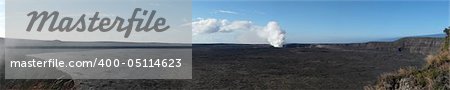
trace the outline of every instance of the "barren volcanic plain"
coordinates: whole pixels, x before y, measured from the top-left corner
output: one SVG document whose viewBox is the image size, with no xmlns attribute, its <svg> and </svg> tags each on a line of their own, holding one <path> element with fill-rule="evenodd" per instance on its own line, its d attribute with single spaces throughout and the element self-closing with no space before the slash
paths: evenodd
<svg viewBox="0 0 450 90">
<path fill-rule="evenodd" d="M 2 80 L 2 87 L 11 88 L 66 88 L 89 89 L 149 89 L 180 88 L 203 89 L 285 89 L 363 89 L 363 86 L 375 83 L 378 76 L 385 72 L 397 70 L 398 68 L 411 66 L 418 67 L 424 64 L 426 55 L 418 53 L 382 50 L 360 49 L 336 48 L 324 47 L 320 45 L 302 44 L 290 44 L 283 48 L 274 48 L 268 45 L 232 44 L 196 44 L 192 46 L 192 61 L 193 75 L 192 79 L 180 80 L 85 80 L 14 80 L 10 79 L 6 80 Z M 102 50 L 110 48 L 103 48 L 97 49 L 89 48 L 89 50 Z M 140 49 L 149 49 L 144 47 L 137 47 Z M 45 52 L 45 49 L 37 51 Z M 122 49 L 112 49 L 115 50 L 124 50 Z"/>
</svg>

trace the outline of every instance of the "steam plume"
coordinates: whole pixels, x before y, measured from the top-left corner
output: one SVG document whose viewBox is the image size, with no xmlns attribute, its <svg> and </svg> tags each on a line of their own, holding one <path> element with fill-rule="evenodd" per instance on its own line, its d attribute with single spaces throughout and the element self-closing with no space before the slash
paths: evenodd
<svg viewBox="0 0 450 90">
<path fill-rule="evenodd" d="M 263 31 L 265 35 L 262 37 L 266 37 L 266 38 L 270 45 L 272 45 L 274 47 L 283 47 L 284 42 L 285 38 L 285 33 L 278 24 L 277 22 L 272 21 L 268 23 L 266 27 L 265 27 Z"/>
</svg>

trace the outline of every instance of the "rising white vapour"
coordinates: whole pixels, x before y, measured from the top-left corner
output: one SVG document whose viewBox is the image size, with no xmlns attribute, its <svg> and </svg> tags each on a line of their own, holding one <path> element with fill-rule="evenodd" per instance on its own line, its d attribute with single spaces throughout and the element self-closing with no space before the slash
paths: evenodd
<svg viewBox="0 0 450 90">
<path fill-rule="evenodd" d="M 285 38 L 285 33 L 278 24 L 277 22 L 272 21 L 268 23 L 267 26 L 265 26 L 261 34 L 263 35 L 259 35 L 265 37 L 269 43 L 270 44 L 275 47 L 283 47 L 284 42 Z"/>
<path fill-rule="evenodd" d="M 259 37 L 265 39 L 265 41 L 274 47 L 283 47 L 285 36 L 285 31 L 283 31 L 277 22 L 273 21 L 269 22 L 266 26 L 259 26 L 254 24 L 250 21 L 242 21 L 244 20 L 238 21 L 230 21 L 223 19 L 224 20 L 214 19 L 199 19 L 196 21 L 192 22 L 193 34 L 194 35 L 202 34 L 219 33 L 223 33 L 236 31 L 240 30 L 254 32 Z M 252 41 L 250 40 L 244 40 L 247 41 Z M 244 41 L 242 40 L 237 40 L 240 41 Z M 241 42 L 244 43 L 248 43 L 246 42 Z"/>
</svg>

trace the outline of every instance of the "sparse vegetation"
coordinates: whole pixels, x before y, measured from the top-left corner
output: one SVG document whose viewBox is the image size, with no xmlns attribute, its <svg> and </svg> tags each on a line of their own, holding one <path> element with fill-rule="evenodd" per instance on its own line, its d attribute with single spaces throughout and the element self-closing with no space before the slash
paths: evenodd
<svg viewBox="0 0 450 90">
<path fill-rule="evenodd" d="M 392 90 L 396 89 L 403 90 L 421 90 L 425 89 L 432 90 L 450 90 L 450 47 L 449 49 L 450 43 L 450 36 L 449 38 L 450 32 L 450 26 L 443 31 L 448 35 L 445 39 L 444 44 L 441 48 L 440 54 L 433 55 L 429 55 L 426 59 L 427 63 L 423 68 L 417 69 L 412 67 L 404 68 L 399 69 L 397 72 L 389 73 L 384 74 L 380 76 L 375 86 L 366 86 L 365 89 L 368 90 Z"/>
</svg>

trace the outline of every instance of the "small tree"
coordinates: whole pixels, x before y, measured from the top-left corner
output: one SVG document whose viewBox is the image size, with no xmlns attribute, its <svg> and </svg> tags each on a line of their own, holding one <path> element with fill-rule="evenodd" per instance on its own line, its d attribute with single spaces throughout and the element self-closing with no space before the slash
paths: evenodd
<svg viewBox="0 0 450 90">
<path fill-rule="evenodd" d="M 444 34 L 445 32 L 446 36 L 444 43 L 444 47 L 440 50 L 443 52 L 448 52 L 449 50 L 449 45 L 450 37 L 449 39 L 450 31 L 450 27 L 444 29 Z"/>
</svg>

